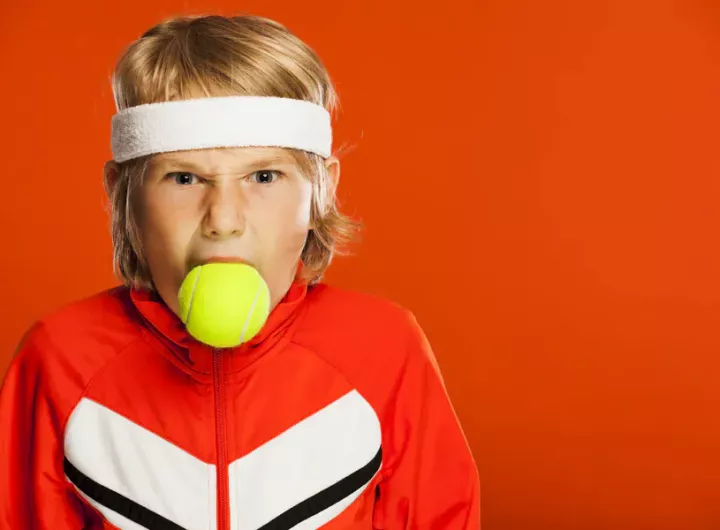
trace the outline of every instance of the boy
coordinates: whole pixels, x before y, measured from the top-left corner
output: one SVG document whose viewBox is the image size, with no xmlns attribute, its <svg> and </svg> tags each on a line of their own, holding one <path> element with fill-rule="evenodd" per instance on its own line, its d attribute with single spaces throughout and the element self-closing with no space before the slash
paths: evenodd
<svg viewBox="0 0 720 530">
<path fill-rule="evenodd" d="M 311 49 L 278 24 L 260 17 L 208 17 L 172 19 L 149 30 L 122 55 L 113 78 L 118 113 L 113 120 L 113 159 L 105 167 L 105 181 L 112 207 L 112 231 L 116 267 L 124 285 L 74 304 L 40 321 L 26 336 L 6 376 L 0 395 L 0 527 L 12 529 L 318 529 L 479 529 L 479 484 L 475 465 L 444 388 L 431 351 L 412 314 L 388 302 L 326 286 L 319 282 L 337 246 L 349 237 L 354 225 L 337 210 L 334 198 L 340 163 L 331 154 L 330 116 L 336 98 L 327 73 Z M 239 347 L 215 350 L 191 338 L 178 316 L 178 288 L 193 266 L 218 261 L 238 261 L 255 266 L 269 286 L 272 312 L 259 334 Z"/>
</svg>

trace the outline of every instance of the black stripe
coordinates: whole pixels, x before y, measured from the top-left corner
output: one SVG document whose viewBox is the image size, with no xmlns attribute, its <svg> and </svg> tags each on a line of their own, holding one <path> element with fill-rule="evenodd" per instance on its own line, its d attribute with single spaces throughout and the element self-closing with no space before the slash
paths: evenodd
<svg viewBox="0 0 720 530">
<path fill-rule="evenodd" d="M 368 464 L 344 478 L 340 481 L 291 508 L 282 514 L 258 529 L 259 530 L 288 530 L 346 498 L 369 482 L 380 468 L 382 460 L 382 448 L 380 448 L 375 456 Z"/>
<path fill-rule="evenodd" d="M 79 490 L 95 501 L 147 529 L 152 530 L 184 530 L 182 527 L 116 492 L 102 485 L 85 475 L 70 463 L 68 459 L 64 457 L 64 471 L 71 482 L 77 486 Z"/>
</svg>

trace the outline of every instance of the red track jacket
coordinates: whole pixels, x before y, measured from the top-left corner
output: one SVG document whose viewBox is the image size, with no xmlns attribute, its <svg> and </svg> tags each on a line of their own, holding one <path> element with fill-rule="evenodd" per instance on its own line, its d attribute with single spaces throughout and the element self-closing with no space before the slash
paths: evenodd
<svg viewBox="0 0 720 530">
<path fill-rule="evenodd" d="M 0 392 L 0 527 L 4 530 L 128 529 L 247 530 L 369 529 L 479 530 L 479 481 L 474 461 L 444 388 L 434 357 L 413 316 L 402 308 L 376 298 L 321 285 L 309 287 L 296 282 L 272 314 L 258 337 L 234 350 L 214 350 L 191 339 L 178 318 L 153 294 L 120 287 L 71 305 L 42 320 L 28 333 L 9 369 Z"/>
</svg>

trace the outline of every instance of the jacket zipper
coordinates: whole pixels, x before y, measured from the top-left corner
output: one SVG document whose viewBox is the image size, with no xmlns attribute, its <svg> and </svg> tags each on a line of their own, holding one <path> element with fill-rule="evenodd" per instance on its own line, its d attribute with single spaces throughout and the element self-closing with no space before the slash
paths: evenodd
<svg viewBox="0 0 720 530">
<path fill-rule="evenodd" d="M 217 469 L 217 530 L 229 530 L 229 487 L 227 457 L 227 449 L 225 425 L 225 408 L 223 387 L 222 353 L 218 350 L 213 350 L 213 374 L 215 409 L 216 431 Z"/>
</svg>

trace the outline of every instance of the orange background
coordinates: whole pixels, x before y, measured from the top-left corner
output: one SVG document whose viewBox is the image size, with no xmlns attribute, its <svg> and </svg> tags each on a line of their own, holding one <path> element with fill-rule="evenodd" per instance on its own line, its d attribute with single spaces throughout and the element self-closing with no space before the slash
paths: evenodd
<svg viewBox="0 0 720 530">
<path fill-rule="evenodd" d="M 183 1 L 65 2 L 5 1 L 0 8 L 0 126 L 2 255 L 0 276 L 5 282 L 0 341 L 0 374 L 4 373 L 18 339 L 33 320 L 67 302 L 113 285 L 110 242 L 101 181 L 101 166 L 109 155 L 109 119 L 113 111 L 108 77 L 121 49 L 150 25 L 171 14 L 244 11 L 281 20 L 319 52 L 334 77 L 344 106 L 337 127 L 338 142 L 357 146 L 345 156 L 340 195 L 346 208 L 366 222 L 365 237 L 354 258 L 335 262 L 329 281 L 393 298 L 415 312 L 433 344 L 481 473 L 483 525 L 488 530 L 549 529 L 720 529 L 720 253 L 718 246 L 720 83 L 720 10 L 715 1 L 613 1 L 451 0 L 420 6 L 417 2 L 275 1 Z"/>
</svg>

